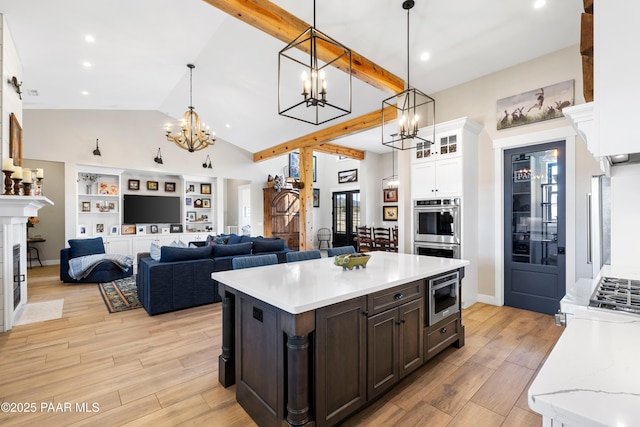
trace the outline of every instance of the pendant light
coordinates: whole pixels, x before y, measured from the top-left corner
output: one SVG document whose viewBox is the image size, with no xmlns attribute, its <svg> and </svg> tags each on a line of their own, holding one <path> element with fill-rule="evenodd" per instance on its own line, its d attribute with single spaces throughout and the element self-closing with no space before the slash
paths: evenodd
<svg viewBox="0 0 640 427">
<path fill-rule="evenodd" d="M 403 150 L 426 147 L 434 143 L 435 139 L 435 99 L 410 86 L 410 50 L 409 46 L 410 32 L 410 10 L 416 3 L 412 0 L 404 0 L 402 6 L 407 12 L 407 69 L 406 90 L 384 100 L 382 104 L 382 144 L 397 149 Z M 385 109 L 388 107 L 396 108 L 398 121 L 385 121 Z M 429 127 L 429 131 L 419 129 Z"/>
<path fill-rule="evenodd" d="M 193 106 L 192 76 L 195 65 L 191 64 L 187 64 L 190 74 L 190 104 L 187 111 L 183 115 L 181 122 L 181 128 L 178 133 L 172 134 L 171 129 L 171 125 L 167 124 L 166 133 L 167 140 L 173 142 L 178 146 L 190 152 L 201 150 L 215 143 L 215 132 L 209 132 L 209 127 L 204 124 L 201 124 L 200 119 Z"/>
<path fill-rule="evenodd" d="M 351 50 L 316 29 L 316 4 L 313 0 L 313 25 L 291 42 L 279 52 L 278 63 L 278 111 L 280 115 L 316 125 L 350 114 L 352 105 L 352 84 L 351 80 L 352 62 Z"/>
</svg>

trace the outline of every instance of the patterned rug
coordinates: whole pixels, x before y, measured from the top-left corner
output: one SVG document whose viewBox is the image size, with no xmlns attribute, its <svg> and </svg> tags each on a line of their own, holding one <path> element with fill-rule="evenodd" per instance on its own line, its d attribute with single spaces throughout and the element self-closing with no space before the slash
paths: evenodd
<svg viewBox="0 0 640 427">
<path fill-rule="evenodd" d="M 125 278 L 106 283 L 99 283 L 98 286 L 106 306 L 110 313 L 119 312 L 143 307 L 142 306 L 137 296 L 136 277 L 137 276 L 133 275 Z"/>
</svg>

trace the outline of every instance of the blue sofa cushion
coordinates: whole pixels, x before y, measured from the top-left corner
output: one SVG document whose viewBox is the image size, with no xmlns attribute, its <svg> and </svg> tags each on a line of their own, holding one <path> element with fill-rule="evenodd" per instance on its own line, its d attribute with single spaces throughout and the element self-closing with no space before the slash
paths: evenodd
<svg viewBox="0 0 640 427">
<path fill-rule="evenodd" d="M 231 235 L 230 233 L 227 243 L 229 245 L 235 244 L 242 243 L 242 236 L 232 233 Z"/>
<path fill-rule="evenodd" d="M 78 257 L 96 254 L 104 254 L 105 250 L 103 240 L 101 236 L 96 238 L 80 239 L 71 239 L 68 241 L 70 248 L 70 258 L 76 258 Z"/>
<path fill-rule="evenodd" d="M 255 239 L 253 243 L 254 253 L 272 252 L 281 251 L 285 251 L 285 241 L 282 239 L 268 239 L 262 238 L 264 239 Z"/>
<path fill-rule="evenodd" d="M 161 263 L 193 260 L 211 258 L 211 246 L 207 246 L 194 248 L 189 248 L 165 246 L 161 246 L 161 254 L 160 261 Z"/>
<path fill-rule="evenodd" d="M 246 243 L 242 243 L 223 245 L 217 245 L 213 246 L 213 258 L 238 255 L 242 255 L 251 254 L 252 246 L 251 241 Z"/>
</svg>

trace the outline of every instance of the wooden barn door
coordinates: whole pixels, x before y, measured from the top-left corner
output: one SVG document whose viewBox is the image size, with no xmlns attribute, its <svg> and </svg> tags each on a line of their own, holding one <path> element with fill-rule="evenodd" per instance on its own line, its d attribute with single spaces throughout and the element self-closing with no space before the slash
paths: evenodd
<svg viewBox="0 0 640 427">
<path fill-rule="evenodd" d="M 276 237 L 284 239 L 287 248 L 294 250 L 299 250 L 299 196 L 298 191 L 282 189 L 279 193 L 272 188 L 266 188 L 264 191 L 264 231 L 265 237 Z"/>
</svg>

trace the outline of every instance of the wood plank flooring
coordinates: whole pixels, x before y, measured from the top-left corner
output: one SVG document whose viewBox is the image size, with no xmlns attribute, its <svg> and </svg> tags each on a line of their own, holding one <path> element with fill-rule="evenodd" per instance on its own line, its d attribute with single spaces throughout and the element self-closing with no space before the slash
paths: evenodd
<svg viewBox="0 0 640 427">
<path fill-rule="evenodd" d="M 218 357 L 221 345 L 221 307 L 220 303 L 151 317 L 142 309 L 109 314 L 95 284 L 62 284 L 58 278 L 58 266 L 29 269 L 29 303 L 64 298 L 63 318 L 15 327 L 12 331 L 0 334 L 0 401 L 14 404 L 17 412 L 0 411 L 0 426 L 149 426 L 207 425 L 212 426 L 248 426 L 255 425 L 235 400 L 235 387 L 224 389 L 217 381 Z M 344 426 L 541 426 L 541 417 L 528 409 L 526 392 L 530 383 L 563 330 L 555 325 L 553 317 L 507 307 L 497 307 L 478 303 L 463 312 L 463 322 L 466 328 L 466 344 L 462 349 L 449 348 L 403 381 L 374 404 L 346 421 Z M 21 405 L 35 403 L 35 411 L 27 412 Z"/>
</svg>

